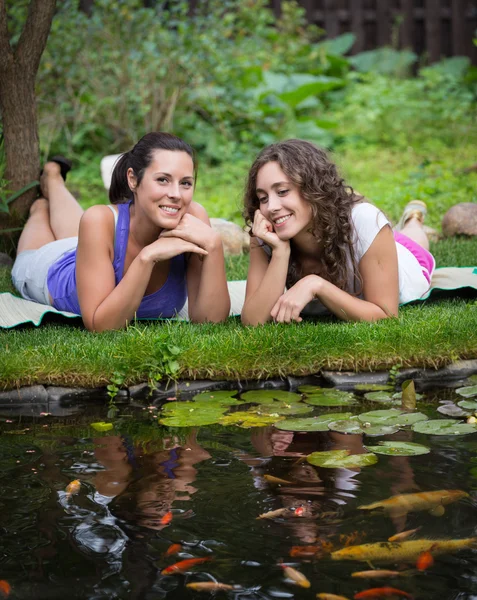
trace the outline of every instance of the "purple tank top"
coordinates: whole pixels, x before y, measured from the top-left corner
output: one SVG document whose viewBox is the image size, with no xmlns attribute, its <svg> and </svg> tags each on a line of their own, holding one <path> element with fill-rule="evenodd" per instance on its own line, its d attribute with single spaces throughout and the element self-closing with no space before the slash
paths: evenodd
<svg viewBox="0 0 477 600">
<path fill-rule="evenodd" d="M 159 290 L 143 297 L 136 314 L 136 318 L 151 319 L 173 317 L 184 305 L 187 297 L 186 280 L 186 262 L 185 255 L 181 254 L 171 259 L 169 273 L 165 282 Z M 80 314 L 80 310 L 76 286 L 76 248 L 62 255 L 48 270 L 47 281 L 49 292 L 53 300 L 53 306 L 59 310 Z M 130 223 L 129 203 L 116 205 L 119 213 L 116 229 L 113 266 L 116 286 L 122 280 Z"/>
</svg>

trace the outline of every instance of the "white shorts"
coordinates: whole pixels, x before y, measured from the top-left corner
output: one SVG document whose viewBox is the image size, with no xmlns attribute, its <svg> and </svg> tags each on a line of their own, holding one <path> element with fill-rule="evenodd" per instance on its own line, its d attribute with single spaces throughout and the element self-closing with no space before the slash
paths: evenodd
<svg viewBox="0 0 477 600">
<path fill-rule="evenodd" d="M 22 297 L 28 300 L 47 305 L 51 305 L 47 283 L 47 279 L 49 268 L 65 253 L 77 247 L 78 237 L 71 237 L 54 241 L 47 244 L 38 249 L 32 250 L 26 250 L 17 255 L 12 271 L 12 278 L 14 286 L 18 290 Z"/>
</svg>

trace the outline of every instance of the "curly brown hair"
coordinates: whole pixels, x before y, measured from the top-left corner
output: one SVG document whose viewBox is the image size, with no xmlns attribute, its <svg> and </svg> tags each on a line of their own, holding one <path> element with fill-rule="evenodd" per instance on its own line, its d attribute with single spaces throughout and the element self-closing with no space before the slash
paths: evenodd
<svg viewBox="0 0 477 600">
<path fill-rule="evenodd" d="M 267 163 L 276 161 L 290 182 L 296 186 L 303 200 L 311 206 L 312 216 L 310 231 L 322 244 L 323 250 L 320 257 L 322 264 L 319 275 L 331 282 L 341 289 L 346 289 L 351 268 L 358 294 L 361 290 L 362 284 L 353 248 L 353 227 L 351 219 L 351 211 L 354 204 L 364 199 L 346 184 L 337 169 L 324 150 L 307 141 L 295 139 L 291 139 L 270 145 L 262 150 L 255 160 L 249 172 L 244 198 L 244 218 L 249 227 L 253 222 L 255 211 L 261 206 L 256 193 L 258 171 Z M 293 250 L 293 240 L 287 282 L 287 288 L 295 284 L 303 275 Z"/>
</svg>

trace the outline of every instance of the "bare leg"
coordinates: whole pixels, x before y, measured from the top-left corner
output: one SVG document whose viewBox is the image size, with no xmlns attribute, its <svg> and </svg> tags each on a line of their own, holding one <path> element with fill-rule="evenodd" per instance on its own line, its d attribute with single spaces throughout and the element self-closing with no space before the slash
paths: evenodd
<svg viewBox="0 0 477 600">
<path fill-rule="evenodd" d="M 32 250 L 37 249 L 56 239 L 50 226 L 49 217 L 49 204 L 47 200 L 43 198 L 38 198 L 32 205 L 30 209 L 30 215 L 24 227 L 18 242 L 17 250 L 17 254 L 25 250 Z"/>
<path fill-rule="evenodd" d="M 426 232 L 424 231 L 422 222 L 416 217 L 412 217 L 408 220 L 407 220 L 404 226 L 401 230 L 401 233 L 405 235 L 420 245 L 427 250 L 429 250 L 429 241 Z"/>
<path fill-rule="evenodd" d="M 60 167 L 57 163 L 51 162 L 47 162 L 44 167 L 43 174 L 41 178 L 41 187 L 43 192 L 49 203 L 49 216 L 51 229 L 56 239 L 61 239 L 78 236 L 80 219 L 84 211 L 76 200 L 66 187 L 60 171 Z"/>
</svg>

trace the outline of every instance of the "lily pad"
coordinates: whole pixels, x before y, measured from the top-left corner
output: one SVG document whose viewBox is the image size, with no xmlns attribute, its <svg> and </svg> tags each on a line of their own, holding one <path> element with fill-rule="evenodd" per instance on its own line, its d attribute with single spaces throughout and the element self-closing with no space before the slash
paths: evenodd
<svg viewBox="0 0 477 600">
<path fill-rule="evenodd" d="M 345 450 L 332 450 L 334 451 L 315 452 L 307 456 L 306 459 L 310 464 L 326 468 L 351 468 L 368 466 L 375 464 L 378 460 L 376 455 L 372 453 L 358 454 L 349 454 L 349 451 Z"/>
<path fill-rule="evenodd" d="M 222 425 L 226 426 L 231 425 L 237 425 L 244 428 L 261 427 L 275 424 L 281 417 L 277 415 L 256 414 L 248 411 L 240 411 L 222 417 L 218 422 Z"/>
<path fill-rule="evenodd" d="M 203 392 L 195 395 L 192 399 L 196 401 L 208 400 L 209 401 L 214 402 L 226 400 L 230 398 L 230 399 L 237 400 L 232 397 L 238 394 L 238 390 L 221 390 L 218 391 Z"/>
<path fill-rule="evenodd" d="M 462 400 L 457 403 L 457 406 L 466 409 L 473 411 L 477 411 L 477 400 Z"/>
<path fill-rule="evenodd" d="M 328 424 L 328 428 L 333 431 L 346 434 L 364 434 L 373 437 L 375 436 L 388 435 L 398 432 L 400 427 L 396 426 L 373 425 L 367 422 L 362 422 L 356 417 L 352 417 L 350 420 L 335 421 Z"/>
<path fill-rule="evenodd" d="M 276 400 L 277 401 L 288 402 L 288 403 L 301 401 L 301 395 L 295 393 L 282 390 L 252 390 L 241 394 L 242 403 L 244 402 L 257 403 L 261 404 L 263 403 L 267 404 Z"/>
<path fill-rule="evenodd" d="M 278 423 L 275 425 L 278 429 L 290 431 L 328 431 L 328 424 L 331 422 L 343 419 L 348 419 L 353 415 L 350 413 L 332 413 L 334 414 L 322 415 L 317 417 L 313 417 L 293 419 L 287 419 Z"/>
<path fill-rule="evenodd" d="M 114 425 L 111 423 L 100 421 L 102 422 L 98 422 L 92 423 L 89 425 L 95 430 L 99 432 L 103 432 L 108 431 L 113 429 Z"/>
<path fill-rule="evenodd" d="M 307 404 L 314 406 L 346 406 L 358 403 L 357 401 L 351 394 L 343 393 L 343 395 L 330 395 L 326 394 L 312 395 L 305 397 L 304 402 Z"/>
<path fill-rule="evenodd" d="M 390 392 L 394 389 L 393 386 L 385 384 L 368 384 L 364 383 L 362 384 L 357 384 L 354 386 L 354 390 L 359 391 L 372 392 L 377 391 L 375 392 L 382 391 Z"/>
<path fill-rule="evenodd" d="M 208 401 L 199 401 L 197 402 L 172 402 L 164 406 L 159 418 L 159 423 L 170 426 L 177 427 L 187 427 L 205 425 L 216 423 L 228 409 L 230 403 L 227 401 L 225 407 L 220 403 L 211 403 Z"/>
<path fill-rule="evenodd" d="M 374 391 L 372 392 L 367 392 L 364 396 L 367 400 L 380 403 L 392 405 L 401 405 L 401 399 L 396 399 L 389 393 L 382 391 Z"/>
<path fill-rule="evenodd" d="M 416 423 L 412 426 L 412 430 L 419 433 L 434 435 L 447 435 L 454 436 L 475 433 L 477 430 L 476 426 L 472 424 L 460 423 L 452 419 L 440 419 L 436 420 L 429 420 L 425 422 Z"/>
<path fill-rule="evenodd" d="M 455 390 L 457 394 L 458 394 L 466 398 L 477 396 L 477 385 L 472 385 L 474 386 L 466 386 Z"/>
<path fill-rule="evenodd" d="M 272 402 L 268 404 L 261 404 L 250 409 L 246 412 L 251 412 L 257 414 L 268 414 L 285 415 L 306 414 L 312 412 L 313 408 L 301 402 L 285 403 L 287 402 Z"/>
<path fill-rule="evenodd" d="M 364 446 L 369 452 L 373 452 L 377 454 L 380 454 L 396 456 L 416 456 L 430 453 L 430 449 L 423 445 L 411 442 L 389 441 L 381 441 L 375 446 Z"/>
<path fill-rule="evenodd" d="M 383 410 L 370 411 L 357 416 L 362 423 L 370 423 L 371 426 L 379 425 L 379 426 L 402 427 L 407 425 L 411 425 L 417 422 L 426 420 L 429 418 L 422 413 L 406 413 L 396 409 L 389 409 Z"/>
<path fill-rule="evenodd" d="M 447 403 L 440 405 L 437 409 L 438 412 L 447 416 L 455 418 L 459 418 L 464 417 L 469 415 L 470 413 L 459 406 L 458 406 L 452 402 L 447 402 Z M 465 403 L 469 401 L 461 401 Z M 477 403 L 476 406 L 477 409 Z"/>
</svg>

